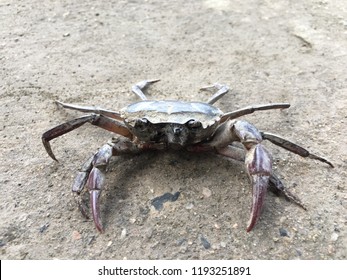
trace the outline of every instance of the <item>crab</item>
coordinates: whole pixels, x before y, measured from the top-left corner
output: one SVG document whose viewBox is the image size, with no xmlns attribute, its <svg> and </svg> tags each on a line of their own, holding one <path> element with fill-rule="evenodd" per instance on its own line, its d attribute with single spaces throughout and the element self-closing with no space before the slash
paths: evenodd
<svg viewBox="0 0 347 280">
<path fill-rule="evenodd" d="M 304 148 L 290 141 L 271 133 L 260 131 L 252 124 L 238 118 L 262 110 L 285 109 L 291 106 L 287 103 L 278 103 L 250 106 L 226 113 L 212 105 L 229 91 L 228 86 L 217 83 L 201 89 L 215 92 L 206 102 L 190 102 L 166 100 L 148 100 L 144 92 L 148 86 L 159 81 L 160 80 L 144 80 L 134 85 L 131 90 L 142 100 L 129 105 L 118 112 L 95 107 L 74 105 L 55 101 L 64 108 L 85 112 L 90 114 L 63 123 L 43 133 L 42 141 L 46 151 L 53 160 L 58 161 L 52 151 L 49 141 L 88 123 L 120 135 L 104 145 L 84 163 L 78 173 L 72 186 L 72 192 L 76 195 L 79 207 L 84 216 L 88 216 L 88 208 L 79 196 L 86 185 L 89 192 L 90 207 L 96 229 L 100 232 L 104 232 L 101 216 L 99 199 L 103 188 L 106 170 L 112 157 L 127 154 L 136 154 L 150 150 L 184 150 L 188 152 L 206 152 L 223 156 L 244 163 L 252 185 L 252 203 L 250 216 L 247 227 L 247 233 L 253 229 L 260 217 L 266 193 L 268 188 L 276 194 L 281 194 L 287 199 L 306 209 L 300 199 L 285 188 L 281 181 L 272 171 L 272 157 L 261 141 L 266 140 L 300 156 L 320 161 L 334 167 L 327 159 L 313 154 Z"/>
</svg>

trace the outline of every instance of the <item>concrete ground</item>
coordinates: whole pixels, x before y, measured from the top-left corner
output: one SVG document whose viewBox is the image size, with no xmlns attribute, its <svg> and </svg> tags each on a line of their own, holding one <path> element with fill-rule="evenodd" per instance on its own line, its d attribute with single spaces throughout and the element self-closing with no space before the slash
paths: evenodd
<svg viewBox="0 0 347 280">
<path fill-rule="evenodd" d="M 0 259 L 334 259 L 347 259 L 346 135 L 347 109 L 347 4 L 345 0 L 318 1 L 229 1 L 225 0 L 177 1 L 10 1 L 2 0 L 0 4 L 0 113 L 1 160 L 0 165 Z M 231 111 L 248 105 L 275 102 L 289 102 L 292 106 L 288 110 L 260 112 L 244 117 L 261 129 L 281 135 L 332 161 L 336 168 L 292 154 L 269 143 L 265 144 L 273 154 L 275 171 L 289 189 L 300 197 L 307 207 L 306 211 L 269 192 L 260 220 L 252 232 L 246 233 L 251 201 L 250 187 L 243 165 L 208 154 L 193 155 L 181 152 L 147 153 L 133 157 L 115 159 L 107 174 L 106 185 L 101 200 L 105 234 L 99 234 L 91 221 L 84 218 L 78 210 L 71 194 L 71 185 L 78 169 L 89 156 L 115 135 L 88 124 L 51 142 L 59 164 L 50 159 L 42 146 L 41 135 L 47 129 L 83 114 L 58 108 L 54 100 L 85 105 L 97 105 L 115 111 L 139 99 L 129 90 L 131 85 L 141 80 L 161 78 L 148 92 L 150 99 L 173 99 L 206 101 L 210 94 L 197 91 L 200 87 L 217 82 L 228 84 L 233 90 L 216 104 L 222 111 Z M 175 201 L 166 201 L 158 211 L 152 204 L 152 200 L 165 194 L 180 194 Z"/>
</svg>

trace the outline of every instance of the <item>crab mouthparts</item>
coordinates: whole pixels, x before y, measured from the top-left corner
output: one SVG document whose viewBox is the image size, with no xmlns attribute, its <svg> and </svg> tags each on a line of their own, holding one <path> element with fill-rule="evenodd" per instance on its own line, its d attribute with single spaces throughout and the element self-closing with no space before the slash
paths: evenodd
<svg viewBox="0 0 347 280">
<path fill-rule="evenodd" d="M 189 131 L 187 129 L 185 126 L 178 124 L 170 124 L 172 125 L 168 125 L 166 131 L 167 141 L 169 145 L 172 144 L 177 144 L 181 146 L 185 146 L 183 145 L 187 144 Z"/>
</svg>

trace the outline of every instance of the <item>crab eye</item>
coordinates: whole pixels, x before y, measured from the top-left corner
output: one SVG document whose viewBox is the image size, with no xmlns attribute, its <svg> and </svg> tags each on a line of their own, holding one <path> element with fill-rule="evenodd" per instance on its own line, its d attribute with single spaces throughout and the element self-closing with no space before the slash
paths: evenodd
<svg viewBox="0 0 347 280">
<path fill-rule="evenodd" d="M 135 125 L 136 128 L 139 129 L 145 129 L 149 122 L 146 118 L 141 118 L 143 119 L 137 119 Z"/>
<path fill-rule="evenodd" d="M 193 119 L 191 121 L 190 119 L 187 123 L 188 127 L 191 128 L 200 128 L 202 126 L 201 122 Z"/>
</svg>

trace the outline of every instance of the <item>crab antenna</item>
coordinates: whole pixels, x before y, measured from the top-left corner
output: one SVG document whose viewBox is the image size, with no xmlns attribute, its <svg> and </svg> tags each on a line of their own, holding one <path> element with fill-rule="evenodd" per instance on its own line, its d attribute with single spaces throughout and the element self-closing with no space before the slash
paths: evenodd
<svg viewBox="0 0 347 280">
<path fill-rule="evenodd" d="M 132 92 L 134 92 L 137 96 L 141 98 L 141 100 L 147 100 L 147 98 L 143 91 L 144 90 L 150 85 L 159 81 L 160 81 L 159 79 L 156 79 L 152 80 L 146 80 L 139 82 L 133 86 L 132 87 Z"/>
<path fill-rule="evenodd" d="M 214 93 L 212 97 L 211 96 L 207 102 L 207 104 L 213 104 L 225 95 L 229 91 L 229 87 L 228 86 L 217 83 L 216 83 L 211 86 L 207 86 L 200 89 L 200 90 L 205 91 L 211 91 L 216 90 L 218 91 Z"/>
</svg>

